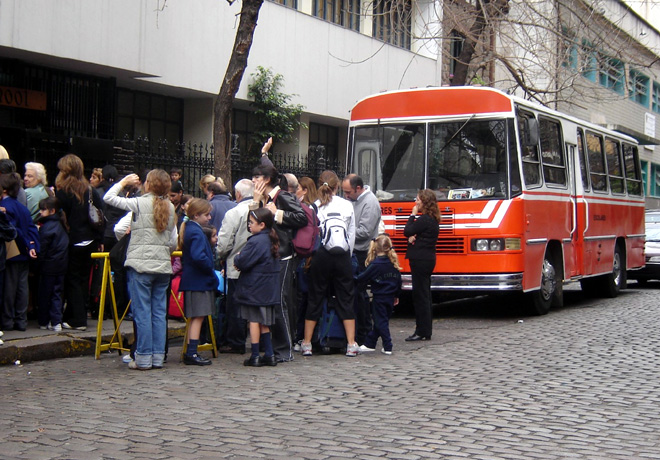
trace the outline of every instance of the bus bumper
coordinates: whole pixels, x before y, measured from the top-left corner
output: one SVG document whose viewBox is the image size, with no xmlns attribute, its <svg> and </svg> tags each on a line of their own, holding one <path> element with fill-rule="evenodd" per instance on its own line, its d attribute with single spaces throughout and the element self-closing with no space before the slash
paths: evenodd
<svg viewBox="0 0 660 460">
<path fill-rule="evenodd" d="M 482 291 L 521 291 L 523 277 L 522 273 L 512 273 L 510 274 L 434 274 L 431 278 L 431 289 L 435 291 L 473 291 L 477 290 Z M 402 274 L 402 290 L 412 290 L 411 274 Z"/>
</svg>

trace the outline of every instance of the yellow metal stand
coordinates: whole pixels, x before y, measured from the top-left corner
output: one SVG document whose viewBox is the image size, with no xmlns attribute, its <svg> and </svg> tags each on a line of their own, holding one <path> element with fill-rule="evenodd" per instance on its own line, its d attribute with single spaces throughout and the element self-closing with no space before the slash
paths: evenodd
<svg viewBox="0 0 660 460">
<path fill-rule="evenodd" d="M 118 315 L 114 287 L 111 272 L 108 252 L 98 252 L 90 254 L 92 259 L 103 259 L 102 281 L 101 290 L 99 301 L 99 308 L 95 352 L 95 359 L 99 359 L 101 351 L 116 349 L 121 354 L 122 351 L 131 351 L 124 347 L 122 337 L 120 331 L 120 327 L 128 310 L 129 303 L 122 316 L 118 321 Z M 109 285 L 113 311 L 114 332 L 109 343 L 102 343 L 102 336 L 104 312 L 106 296 L 106 291 Z"/>
</svg>

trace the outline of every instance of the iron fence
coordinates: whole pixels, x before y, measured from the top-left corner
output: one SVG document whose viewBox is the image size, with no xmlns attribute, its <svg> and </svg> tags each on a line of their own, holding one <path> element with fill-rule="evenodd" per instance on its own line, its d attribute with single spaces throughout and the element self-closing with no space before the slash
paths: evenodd
<svg viewBox="0 0 660 460">
<path fill-rule="evenodd" d="M 23 154 L 15 156 L 20 172 L 25 161 L 35 161 L 43 164 L 47 167 L 49 183 L 53 184 L 57 171 L 56 164 L 58 159 L 68 153 L 75 153 L 83 160 L 87 177 L 93 168 L 102 167 L 107 164 L 114 164 L 121 176 L 144 169 L 160 168 L 169 172 L 172 168 L 180 168 L 183 172 L 182 184 L 185 192 L 194 196 L 203 196 L 198 184 L 203 175 L 214 173 L 214 151 L 213 144 L 185 142 L 169 143 L 165 140 L 151 141 L 145 137 L 133 140 L 126 138 L 114 141 L 82 138 L 66 138 L 56 142 L 52 139 L 28 142 Z M 324 170 L 329 169 L 335 171 L 341 179 L 344 171 L 343 166 L 339 161 L 327 159 L 324 145 L 309 147 L 307 157 L 300 158 L 297 154 L 275 151 L 269 157 L 280 173 L 291 173 L 298 177 L 306 176 L 316 180 Z M 259 163 L 260 157 L 240 151 L 238 135 L 232 135 L 231 160 L 232 184 L 243 178 L 251 178 L 253 168 Z"/>
</svg>

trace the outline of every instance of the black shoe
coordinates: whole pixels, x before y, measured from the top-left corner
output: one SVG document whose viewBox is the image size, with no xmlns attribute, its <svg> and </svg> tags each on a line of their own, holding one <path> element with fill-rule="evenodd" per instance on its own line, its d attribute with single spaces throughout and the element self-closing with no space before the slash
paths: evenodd
<svg viewBox="0 0 660 460">
<path fill-rule="evenodd" d="M 264 356 L 261 358 L 261 362 L 263 366 L 277 366 L 278 361 L 274 355 L 269 357 Z"/>
<path fill-rule="evenodd" d="M 405 339 L 405 341 L 409 342 L 416 341 L 426 341 L 431 340 L 431 337 L 429 336 L 422 336 L 415 334 L 413 334 Z"/>
<path fill-rule="evenodd" d="M 218 347 L 218 353 L 229 354 L 244 354 L 245 352 L 245 347 L 239 348 L 241 347 L 233 347 L 229 345 L 225 345 Z"/>
<path fill-rule="evenodd" d="M 18 331 L 24 332 L 26 331 L 26 327 L 21 326 L 17 324 L 16 323 L 13 327 L 13 330 Z"/>
<path fill-rule="evenodd" d="M 263 366 L 263 364 L 262 360 L 260 356 L 251 356 L 251 357 L 245 360 L 244 362 L 244 366 L 259 367 Z"/>
<path fill-rule="evenodd" d="M 197 354 L 192 354 L 194 355 L 190 356 L 186 354 L 183 359 L 184 364 L 189 365 L 197 365 L 202 366 L 211 365 L 211 360 L 202 357 Z"/>
</svg>

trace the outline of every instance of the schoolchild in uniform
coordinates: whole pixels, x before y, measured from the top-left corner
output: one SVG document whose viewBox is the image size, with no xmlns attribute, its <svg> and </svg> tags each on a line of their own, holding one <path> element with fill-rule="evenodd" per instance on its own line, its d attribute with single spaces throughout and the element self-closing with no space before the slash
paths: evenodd
<svg viewBox="0 0 660 460">
<path fill-rule="evenodd" d="M 218 282 L 214 269 L 214 263 L 213 252 L 209 240 L 201 227 L 207 225 L 211 218 L 211 206 L 208 201 L 198 198 L 193 198 L 189 203 L 187 210 L 188 221 L 182 223 L 179 238 L 179 247 L 182 251 L 182 275 L 179 289 L 184 292 L 184 303 L 185 315 L 190 321 L 188 332 L 188 346 L 183 360 L 185 365 L 210 365 L 211 361 L 198 355 L 197 351 L 201 329 L 205 317 L 212 314 Z"/>
<path fill-rule="evenodd" d="M 379 336 L 382 340 L 382 354 L 391 355 L 393 347 L 389 327 L 389 321 L 393 311 L 393 307 L 398 304 L 398 298 L 401 287 L 401 276 L 397 256 L 389 236 L 382 234 L 371 242 L 365 264 L 367 268 L 356 277 L 358 283 L 370 283 L 373 297 L 371 304 L 371 309 L 374 320 L 373 328 L 368 334 L 363 345 L 359 346 L 361 352 L 374 352 Z"/>
<path fill-rule="evenodd" d="M 55 196 L 41 199 L 38 204 L 41 214 L 39 233 L 41 249 L 38 257 L 39 265 L 39 302 L 38 321 L 41 329 L 49 329 L 58 332 L 62 330 L 63 301 L 64 279 L 68 263 L 68 253 L 69 239 L 61 218 L 59 201 Z"/>
<path fill-rule="evenodd" d="M 244 361 L 244 366 L 277 366 L 277 360 L 274 354 L 271 338 L 270 327 L 275 321 L 275 308 L 280 305 L 280 287 L 279 236 L 273 227 L 274 217 L 270 210 L 266 208 L 259 208 L 249 212 L 248 228 L 252 235 L 248 239 L 246 245 L 234 259 L 234 267 L 240 271 L 234 296 L 235 300 L 240 306 L 240 318 L 248 320 L 251 344 L 251 357 Z M 264 357 L 259 356 L 260 342 L 264 349 Z"/>
</svg>

